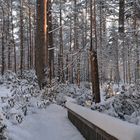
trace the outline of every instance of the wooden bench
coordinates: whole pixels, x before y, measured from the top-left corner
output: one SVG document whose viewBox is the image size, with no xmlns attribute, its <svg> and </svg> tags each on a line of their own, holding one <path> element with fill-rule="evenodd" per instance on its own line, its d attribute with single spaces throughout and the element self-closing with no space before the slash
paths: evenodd
<svg viewBox="0 0 140 140">
<path fill-rule="evenodd" d="M 81 106 L 71 102 L 66 102 L 66 107 L 68 111 L 68 116 L 69 120 L 73 123 L 85 138 L 87 140 L 140 140 L 140 126 L 135 125 L 110 116 L 96 111 L 91 111 L 93 110 Z"/>
<path fill-rule="evenodd" d="M 67 107 L 68 111 L 68 117 L 69 119 L 77 128 L 86 139 L 87 140 L 117 140 L 116 138 L 110 135 L 106 132 L 93 124 L 82 117 L 68 108 Z"/>
</svg>

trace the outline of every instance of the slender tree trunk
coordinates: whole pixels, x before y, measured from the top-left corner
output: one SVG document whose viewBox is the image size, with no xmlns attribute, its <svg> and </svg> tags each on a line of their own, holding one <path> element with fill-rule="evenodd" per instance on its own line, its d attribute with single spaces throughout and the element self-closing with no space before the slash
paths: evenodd
<svg viewBox="0 0 140 140">
<path fill-rule="evenodd" d="M 63 62 L 64 64 L 63 59 L 63 34 L 62 21 L 62 1 L 60 1 L 60 46 L 59 50 L 60 48 L 59 52 L 60 50 L 59 54 L 59 58 L 60 64 L 59 62 L 60 66 L 59 65 L 60 69 L 59 81 L 64 82 L 64 75 L 63 64 L 64 66 Z"/>
<path fill-rule="evenodd" d="M 136 61 L 135 74 L 135 83 L 139 78 L 140 80 L 140 70 L 139 66 L 140 68 L 139 55 L 139 51 L 138 38 L 137 25 L 137 19 L 135 15 L 134 20 L 134 45 L 136 45 L 136 51 L 135 49 L 136 55 Z"/>
<path fill-rule="evenodd" d="M 54 48 L 52 47 L 54 47 L 53 43 L 53 39 L 52 26 L 52 11 L 51 13 L 52 9 L 52 6 L 51 1 L 48 1 L 48 45 L 49 51 L 48 56 L 49 54 L 49 83 L 51 84 L 52 83 L 52 79 L 54 76 Z"/>
<path fill-rule="evenodd" d="M 125 4 L 125 0 L 119 0 L 119 31 L 120 33 L 124 33 L 124 16 Z"/>
<path fill-rule="evenodd" d="M 24 63 L 24 50 L 23 37 L 23 5 L 22 0 L 20 0 L 20 72 L 21 78 L 23 73 L 23 69 L 24 65 L 23 67 Z"/>
<path fill-rule="evenodd" d="M 73 76 L 73 61 L 72 48 L 72 22 L 70 17 L 70 44 L 69 48 L 70 54 L 70 58 L 71 64 L 69 66 L 69 75 L 70 83 L 74 83 Z"/>
<path fill-rule="evenodd" d="M 1 40 L 2 44 L 2 65 L 1 63 L 2 67 L 1 70 L 1 74 L 4 75 L 5 67 L 5 54 L 4 56 L 5 52 L 4 54 L 5 48 L 4 42 L 5 44 L 4 40 L 4 36 L 5 26 L 4 28 L 5 24 L 5 15 L 3 7 L 2 8 L 3 21 L 2 26 L 2 38 L 1 36 L 2 42 Z"/>
<path fill-rule="evenodd" d="M 95 96 L 94 89 L 93 76 L 93 52 L 92 54 L 93 48 L 93 29 L 92 31 L 93 27 L 93 8 L 92 4 L 93 6 L 92 0 L 90 0 L 90 69 L 91 77 L 92 89 L 93 101 Z"/>
<path fill-rule="evenodd" d="M 94 24 L 93 22 L 94 28 L 95 41 L 95 45 L 94 49 L 91 45 L 92 48 L 91 51 L 92 49 L 91 56 L 92 56 L 91 59 L 91 66 L 92 64 L 91 69 L 93 71 L 91 71 L 93 75 L 92 78 L 93 90 L 94 88 L 93 93 L 95 96 L 95 103 L 99 103 L 100 101 L 100 92 L 99 77 L 98 65 L 97 52 L 97 39 L 96 24 L 96 1 L 94 0 L 94 20 L 93 18 Z M 91 40 L 91 44 L 92 44 L 92 39 Z M 91 9 L 92 11 L 92 6 Z M 90 36 L 92 37 L 92 35 Z M 92 4 L 92 1 L 91 2 Z M 92 19 L 92 16 L 91 17 Z M 91 30 L 92 32 L 92 29 Z"/>
<path fill-rule="evenodd" d="M 27 68 L 29 71 L 30 67 L 30 44 L 29 31 L 27 29 L 27 45 L 28 49 L 27 56 Z M 27 28 L 30 30 L 28 26 Z M 29 39 L 28 40 L 28 38 L 29 38 Z"/>
<path fill-rule="evenodd" d="M 98 6 L 100 6 L 99 11 L 100 9 L 100 76 L 101 86 L 103 82 L 102 76 L 103 78 L 103 64 L 102 55 L 103 55 L 102 52 L 102 48 L 103 50 L 102 45 L 103 42 L 102 37 L 102 22 L 103 24 L 102 17 L 103 19 L 102 10 L 102 1 L 100 1 L 100 5 Z"/>
<path fill-rule="evenodd" d="M 131 83 L 131 61 L 130 63 L 131 57 L 131 50 L 129 45 L 128 48 L 128 80 L 130 85 Z"/>
<path fill-rule="evenodd" d="M 116 49 L 116 81 L 118 85 L 119 88 L 120 77 L 119 66 L 119 56 L 118 43 L 118 36 L 117 36 Z"/>
<path fill-rule="evenodd" d="M 32 43 L 32 27 L 31 23 L 32 25 L 31 20 L 31 8 L 29 4 L 29 68 L 32 68 L 33 67 L 32 63 L 33 59 L 32 55 L 33 51 L 32 53 L 33 49 L 31 48 L 33 48 Z"/>
<path fill-rule="evenodd" d="M 78 15 L 77 6 L 77 2 L 78 1 L 74 0 L 74 50 L 78 52 L 79 52 L 77 58 L 77 66 L 76 81 L 78 86 L 80 86 L 80 53 L 82 52 L 79 51 L 78 36 L 78 32 L 77 28 L 78 22 Z"/>
<path fill-rule="evenodd" d="M 14 57 L 14 72 L 16 73 L 17 70 L 16 69 L 17 62 L 16 61 L 16 48 L 14 34 L 14 30 L 13 17 L 13 13 L 12 15 L 13 11 L 13 0 L 11 0 L 11 24 L 12 38 L 13 51 L 14 55 L 13 53 Z"/>
<path fill-rule="evenodd" d="M 122 50 L 123 64 L 123 80 L 125 84 L 126 80 L 126 74 L 125 59 L 125 51 L 124 36 L 124 16 L 125 4 L 125 0 L 119 0 L 119 27 L 118 31 L 119 29 L 120 39 L 121 39 L 123 43 L 122 44 L 123 50 Z"/>
<path fill-rule="evenodd" d="M 68 53 L 66 56 L 66 81 L 70 80 L 69 79 L 69 70 L 68 63 L 69 65 Z"/>
<path fill-rule="evenodd" d="M 8 8 L 8 12 L 9 10 L 8 14 L 8 18 L 7 21 L 8 19 L 7 24 L 7 37 L 9 38 L 7 38 L 8 52 L 8 70 L 12 69 L 11 68 L 11 41 L 10 36 L 11 38 L 10 33 L 10 11 L 11 13 L 10 8 L 10 4 L 8 3 L 7 2 L 8 6 L 7 4 Z"/>
<path fill-rule="evenodd" d="M 45 65 L 45 69 L 46 67 L 48 72 L 49 66 L 49 56 L 48 49 L 49 45 L 48 40 L 49 42 L 48 34 L 48 30 L 49 18 L 48 14 L 49 8 L 48 10 L 50 1 L 48 0 L 46 2 L 46 39 L 45 37 L 46 41 L 46 44 L 44 49 L 45 51 L 45 55 L 44 53 L 45 57 L 44 59 L 45 63 L 44 61 Z M 47 74 L 47 76 L 48 76 L 48 75 Z"/>
</svg>

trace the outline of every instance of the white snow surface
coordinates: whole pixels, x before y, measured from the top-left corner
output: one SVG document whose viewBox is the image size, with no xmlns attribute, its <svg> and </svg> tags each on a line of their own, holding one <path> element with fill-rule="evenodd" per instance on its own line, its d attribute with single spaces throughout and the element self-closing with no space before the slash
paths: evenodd
<svg viewBox="0 0 140 140">
<path fill-rule="evenodd" d="M 140 127 L 133 124 L 128 123 L 113 117 L 109 116 L 105 114 L 100 113 L 96 111 L 93 111 L 89 109 L 78 105 L 70 102 L 67 102 L 65 106 L 78 114 L 95 125 L 97 126 L 111 135 L 119 139 L 120 140 L 140 140 Z"/>
<path fill-rule="evenodd" d="M 11 95 L 10 88 L 8 89 L 7 90 L 6 86 L 0 86 L 0 97 L 6 97 Z"/>
<path fill-rule="evenodd" d="M 46 108 L 40 109 L 36 106 L 30 107 L 31 111 L 27 113 L 27 116 L 24 116 L 21 124 L 16 123 L 16 121 L 14 120 L 7 120 L 2 114 L 2 107 L 7 103 L 2 103 L 1 99 L 0 102 L 0 110 L 1 116 L 3 119 L 4 124 L 7 126 L 7 131 L 6 129 L 7 135 L 9 140 L 85 140 L 78 130 L 76 128 L 68 119 L 67 114 L 67 110 L 59 105 L 53 104 L 48 105 Z M 0 86 L 0 98 L 3 97 L 11 97 L 10 87 L 8 90 L 7 87 L 3 85 L 4 86 Z M 11 109 L 15 111 L 14 112 L 18 114 L 19 112 L 19 110 L 15 110 L 17 109 L 15 107 Z M 32 101 L 35 105 L 35 101 L 33 100 Z M 67 98 L 71 101 L 72 99 Z"/>
<path fill-rule="evenodd" d="M 8 131 L 9 137 L 13 140 L 84 140 L 84 139 L 80 133 L 78 131 L 71 123 L 68 119 L 67 117 L 67 113 L 66 109 L 65 109 L 60 106 L 53 104 L 51 104 L 51 105 L 47 107 L 47 109 L 38 110 L 35 114 L 27 115 L 29 116 L 25 117 L 23 122 L 19 125 L 15 125 L 7 124 L 8 126 Z"/>
</svg>

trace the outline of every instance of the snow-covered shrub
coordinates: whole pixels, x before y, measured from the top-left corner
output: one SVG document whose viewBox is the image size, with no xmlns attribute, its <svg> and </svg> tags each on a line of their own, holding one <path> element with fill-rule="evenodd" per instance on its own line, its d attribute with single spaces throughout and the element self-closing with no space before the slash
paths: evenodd
<svg viewBox="0 0 140 140">
<path fill-rule="evenodd" d="M 49 104 L 50 106 L 50 101 L 48 100 L 43 100 L 39 102 L 37 102 L 37 104 L 38 108 L 43 109 L 45 109 Z"/>
<path fill-rule="evenodd" d="M 103 92 L 106 94 L 104 94 L 106 99 L 111 97 L 114 96 L 115 92 L 113 91 L 113 87 L 112 83 L 105 83 L 103 87 Z"/>
<path fill-rule="evenodd" d="M 102 112 L 118 118 L 132 123 L 138 124 L 140 120 L 140 94 L 136 89 L 134 85 L 132 87 L 132 85 L 128 88 L 130 89 L 125 90 L 124 93 L 120 94 L 117 95 L 101 103 L 97 104 L 93 104 L 91 108 L 94 110 L 99 110 L 97 111 Z"/>
<path fill-rule="evenodd" d="M 54 91 L 53 89 L 51 93 L 54 95 L 54 96 L 56 100 L 57 104 L 59 104 L 63 105 L 66 101 L 65 95 L 66 96 L 76 99 L 77 103 L 84 106 L 87 106 L 88 101 L 91 101 L 92 100 L 92 96 L 90 86 L 90 84 L 85 83 L 81 83 L 80 87 L 76 86 L 78 85 L 72 84 L 60 84 L 57 88 L 56 87 Z"/>
<path fill-rule="evenodd" d="M 18 83 L 19 80 L 17 76 L 14 72 L 8 70 L 8 71 L 5 72 L 2 78 L 3 79 L 3 83 L 9 85 L 14 83 Z"/>
<path fill-rule="evenodd" d="M 4 77 L 0 76 L 0 84 L 1 86 L 4 82 L 3 78 Z"/>
<path fill-rule="evenodd" d="M 3 124 L 2 119 L 0 119 L 0 140 L 7 140 L 6 133 L 5 134 L 6 129 L 6 125 Z"/>
<path fill-rule="evenodd" d="M 64 105 L 66 101 L 66 99 L 64 93 L 61 93 L 56 96 L 56 101 L 58 105 Z"/>
<path fill-rule="evenodd" d="M 6 119 L 10 120 L 11 123 L 16 124 L 21 123 L 23 119 L 23 117 L 33 112 L 34 109 L 32 108 L 46 108 L 50 103 L 51 102 L 46 99 L 43 99 L 43 91 L 40 91 L 39 87 L 37 83 L 37 79 L 34 71 L 24 71 L 22 77 L 22 78 L 9 71 L 3 76 L 4 86 L 10 85 L 10 95 L 2 97 L 1 96 L 2 107 L 2 111 L 3 117 L 4 115 Z"/>
<path fill-rule="evenodd" d="M 26 79 L 28 82 L 33 84 L 37 83 L 37 77 L 34 70 L 24 70 L 22 74 L 22 79 Z M 19 74 L 17 74 L 20 79 L 21 77 L 20 72 L 17 73 Z"/>
</svg>

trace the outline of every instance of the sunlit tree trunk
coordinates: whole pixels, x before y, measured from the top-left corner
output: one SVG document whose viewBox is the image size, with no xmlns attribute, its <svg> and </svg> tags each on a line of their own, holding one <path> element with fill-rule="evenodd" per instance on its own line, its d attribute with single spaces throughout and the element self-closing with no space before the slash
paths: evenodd
<svg viewBox="0 0 140 140">
<path fill-rule="evenodd" d="M 47 0 L 37 0 L 37 13 L 36 30 L 36 44 L 35 49 L 36 61 L 35 59 L 36 72 L 38 79 L 38 81 L 40 88 L 43 88 L 43 85 L 45 81 L 45 75 L 44 71 L 45 65 L 45 53 L 44 53 L 46 45 L 46 17 L 47 17 L 46 14 L 46 9 L 47 3 L 46 5 Z"/>
</svg>

